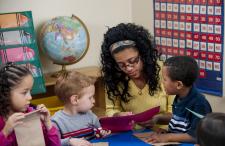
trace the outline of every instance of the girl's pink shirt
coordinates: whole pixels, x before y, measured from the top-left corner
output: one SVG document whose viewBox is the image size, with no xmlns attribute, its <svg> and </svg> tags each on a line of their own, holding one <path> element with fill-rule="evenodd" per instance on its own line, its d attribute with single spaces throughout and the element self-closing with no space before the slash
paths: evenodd
<svg viewBox="0 0 225 146">
<path fill-rule="evenodd" d="M 45 126 L 42 123 L 42 127 L 44 135 L 46 146 L 61 146 L 61 144 L 58 130 L 57 129 L 55 126 L 51 126 L 53 127 L 49 130 L 47 130 Z M 2 132 L 3 127 L 4 129 L 5 123 L 3 117 L 0 116 L 0 146 L 18 146 L 16 138 L 15 133 L 13 132 L 9 135 L 6 137 Z M 33 108 L 31 107 L 30 106 L 27 110 L 27 112 L 29 112 L 33 111 Z"/>
</svg>

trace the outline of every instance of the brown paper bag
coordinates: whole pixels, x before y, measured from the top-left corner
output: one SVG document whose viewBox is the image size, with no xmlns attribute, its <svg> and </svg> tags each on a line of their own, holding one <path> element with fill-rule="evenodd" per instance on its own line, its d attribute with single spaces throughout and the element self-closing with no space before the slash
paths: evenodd
<svg viewBox="0 0 225 146">
<path fill-rule="evenodd" d="M 21 121 L 23 121 L 23 124 L 21 124 L 15 127 L 15 133 L 18 145 L 19 146 L 45 146 L 45 142 L 43 134 L 42 126 L 41 125 L 40 114 L 39 110 L 32 112 L 25 115 L 25 118 Z"/>
</svg>

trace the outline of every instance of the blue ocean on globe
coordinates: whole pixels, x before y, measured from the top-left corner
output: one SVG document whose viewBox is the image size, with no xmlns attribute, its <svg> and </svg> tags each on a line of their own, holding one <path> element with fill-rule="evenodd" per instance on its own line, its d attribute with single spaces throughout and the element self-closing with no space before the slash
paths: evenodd
<svg viewBox="0 0 225 146">
<path fill-rule="evenodd" d="M 85 26 L 77 19 L 69 17 L 57 17 L 52 20 L 48 21 L 42 28 L 41 33 L 41 46 L 44 52 L 45 53 L 52 59 L 54 63 L 63 65 L 75 63 L 76 62 L 85 54 L 89 44 L 89 38 L 88 33 Z"/>
</svg>

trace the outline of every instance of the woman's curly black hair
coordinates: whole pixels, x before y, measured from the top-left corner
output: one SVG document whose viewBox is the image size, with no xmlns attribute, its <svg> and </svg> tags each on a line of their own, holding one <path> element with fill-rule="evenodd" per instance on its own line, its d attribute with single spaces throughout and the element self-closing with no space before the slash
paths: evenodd
<svg viewBox="0 0 225 146">
<path fill-rule="evenodd" d="M 136 43 L 135 47 L 139 52 L 141 59 L 143 62 L 143 71 L 147 78 L 147 82 L 149 86 L 149 94 L 153 96 L 155 92 L 160 89 L 159 82 L 159 75 L 160 67 L 157 62 L 161 56 L 155 48 L 154 39 L 146 29 L 141 26 L 130 23 L 126 24 L 122 23 L 116 26 L 111 28 L 104 34 L 104 38 L 103 43 L 101 47 L 101 62 L 102 66 L 101 69 L 108 96 L 109 99 L 113 101 L 114 98 L 118 96 L 125 102 L 129 102 L 129 97 L 131 97 L 128 91 L 129 87 L 128 86 L 129 79 L 130 80 L 124 72 L 120 70 L 111 53 L 110 47 L 113 43 L 124 40 L 131 40 Z"/>
<path fill-rule="evenodd" d="M 11 103 L 10 95 L 13 88 L 19 84 L 24 77 L 28 75 L 32 75 L 32 74 L 26 66 L 20 65 L 16 65 L 13 63 L 10 62 L 2 65 L 1 64 L 0 71 L 0 116 L 7 117 L 10 111 Z"/>
</svg>

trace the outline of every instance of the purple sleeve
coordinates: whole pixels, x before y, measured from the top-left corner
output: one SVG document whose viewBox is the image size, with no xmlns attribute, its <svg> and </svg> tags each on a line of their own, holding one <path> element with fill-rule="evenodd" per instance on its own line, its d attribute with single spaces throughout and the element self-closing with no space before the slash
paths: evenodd
<svg viewBox="0 0 225 146">
<path fill-rule="evenodd" d="M 5 136 L 2 132 L 1 130 L 0 133 L 0 146 L 3 146 L 12 145 L 13 140 L 12 140 L 10 136 L 8 137 Z"/>
<path fill-rule="evenodd" d="M 59 133 L 56 127 L 55 128 L 54 124 L 50 130 L 48 132 L 46 128 L 44 131 L 45 141 L 47 146 L 61 146 L 60 137 L 59 138 Z"/>
</svg>

